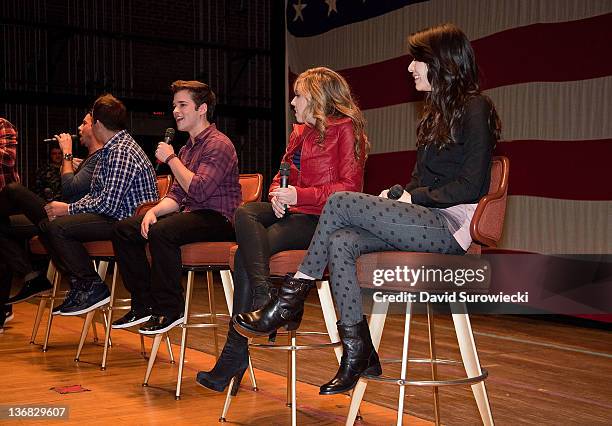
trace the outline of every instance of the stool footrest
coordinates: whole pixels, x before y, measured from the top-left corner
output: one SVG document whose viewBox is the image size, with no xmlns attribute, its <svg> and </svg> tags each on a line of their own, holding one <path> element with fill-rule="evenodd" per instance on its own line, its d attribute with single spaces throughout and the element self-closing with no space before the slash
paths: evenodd
<svg viewBox="0 0 612 426">
<path fill-rule="evenodd" d="M 288 351 L 297 350 L 314 350 L 335 347 L 341 345 L 340 341 L 336 342 L 312 343 L 304 345 L 281 345 L 273 343 L 249 343 L 249 346 L 257 348 Z M 326 332 L 306 331 L 295 332 L 296 337 L 305 336 L 329 336 Z M 288 335 L 291 333 L 282 331 L 276 335 Z"/>
<path fill-rule="evenodd" d="M 453 386 L 471 384 L 477 383 L 485 380 L 488 376 L 488 370 L 482 367 L 481 366 L 482 374 L 474 377 L 466 377 L 454 379 L 442 380 L 407 380 L 400 378 L 395 378 L 383 376 L 374 376 L 365 374 L 361 377 L 371 380 L 389 383 L 393 383 L 400 386 L 404 386 L 408 385 L 415 386 L 432 386 L 436 387 L 445 386 Z M 443 359 L 411 358 L 407 362 L 429 364 L 433 363 L 439 365 L 450 365 L 463 367 L 462 361 Z M 401 363 L 401 359 L 395 359 L 391 360 L 380 360 L 381 364 L 396 363 Z"/>
</svg>

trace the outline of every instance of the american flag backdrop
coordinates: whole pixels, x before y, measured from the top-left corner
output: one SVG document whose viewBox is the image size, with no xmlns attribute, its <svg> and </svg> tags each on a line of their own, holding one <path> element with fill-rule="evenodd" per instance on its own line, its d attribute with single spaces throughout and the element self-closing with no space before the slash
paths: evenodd
<svg viewBox="0 0 612 426">
<path fill-rule="evenodd" d="M 406 184 L 415 161 L 416 125 L 421 98 L 408 74 L 407 35 L 437 23 L 453 22 L 463 29 L 473 44 L 482 76 L 482 87 L 495 103 L 503 125 L 502 142 L 497 145 L 496 153 L 509 156 L 511 164 L 509 199 L 502 248 L 539 253 L 599 254 L 612 253 L 612 53 L 612 0 L 288 0 L 286 8 L 287 31 L 286 36 L 288 75 L 291 84 L 297 74 L 313 66 L 328 66 L 347 78 L 368 121 L 367 132 L 373 148 L 367 164 L 365 192 L 375 193 L 396 183 Z M 290 84 L 288 98 L 293 97 Z"/>
</svg>

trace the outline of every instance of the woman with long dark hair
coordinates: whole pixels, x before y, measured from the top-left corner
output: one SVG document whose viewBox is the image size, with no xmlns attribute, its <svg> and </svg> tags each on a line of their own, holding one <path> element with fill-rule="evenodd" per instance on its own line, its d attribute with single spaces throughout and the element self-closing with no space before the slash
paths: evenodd
<svg viewBox="0 0 612 426">
<path fill-rule="evenodd" d="M 278 297 L 259 310 L 235 316 L 233 320 L 238 332 L 246 336 L 265 335 L 280 327 L 296 329 L 301 319 L 304 300 L 315 279 L 320 279 L 328 265 L 334 299 L 340 313 L 338 328 L 343 347 L 343 354 L 338 372 L 331 381 L 321 386 L 320 394 L 335 394 L 353 389 L 362 373 L 380 375 L 382 371 L 363 313 L 362 301 L 355 267 L 357 258 L 364 253 L 392 250 L 455 254 L 464 254 L 471 243 L 469 226 L 477 204 L 489 189 L 492 151 L 500 134 L 500 122 L 492 102 L 479 91 L 478 70 L 471 45 L 463 32 L 453 24 L 443 24 L 414 33 L 409 38 L 409 49 L 413 59 L 408 69 L 414 79 L 416 89 L 425 92 L 424 109 L 417 128 L 417 161 L 410 180 L 399 200 L 387 199 L 387 189 L 378 196 L 352 192 L 337 192 L 328 199 L 305 258 L 290 282 L 304 290 L 297 292 L 282 288 Z"/>
<path fill-rule="evenodd" d="M 361 191 L 363 184 L 364 164 L 368 148 L 364 119 L 351 94 L 348 84 L 342 76 L 328 68 L 321 67 L 308 70 L 299 75 L 294 84 L 295 96 L 291 102 L 298 124 L 294 126 L 282 162 L 289 165 L 289 187 L 280 188 L 280 175 L 276 174 L 269 191 L 269 202 L 251 203 L 239 208 L 235 215 L 235 225 L 236 237 L 239 247 L 235 257 L 233 309 L 235 313 L 247 312 L 264 306 L 269 300 L 270 275 L 269 260 L 273 254 L 286 250 L 306 249 L 310 243 L 323 207 L 329 196 L 336 191 Z M 199 384 L 216 391 L 223 391 L 233 377 L 237 378 L 237 387 L 248 365 L 248 340 L 236 332 L 231 323 L 227 340 L 220 357 L 212 370 L 208 372 L 199 372 L 196 379 Z"/>
</svg>

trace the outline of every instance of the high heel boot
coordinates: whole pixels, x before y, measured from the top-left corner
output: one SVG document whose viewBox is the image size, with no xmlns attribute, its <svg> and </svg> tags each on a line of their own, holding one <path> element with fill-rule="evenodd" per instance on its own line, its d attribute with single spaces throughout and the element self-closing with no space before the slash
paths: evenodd
<svg viewBox="0 0 612 426">
<path fill-rule="evenodd" d="M 338 322 L 337 325 L 342 344 L 343 350 L 339 368 L 334 378 L 327 383 L 321 386 L 319 394 L 324 395 L 329 395 L 347 392 L 354 388 L 362 374 L 367 374 L 378 376 L 382 374 L 382 370 L 378 356 L 372 342 L 367 322 L 364 316 L 361 322 L 351 326 L 346 326 Z"/>
<path fill-rule="evenodd" d="M 212 370 L 207 372 L 201 371 L 197 373 L 196 382 L 209 389 L 219 392 L 223 392 L 233 377 L 235 379 L 232 391 L 234 396 L 238 388 L 244 374 L 249 365 L 248 350 L 248 339 L 238 334 L 230 322 L 227 340 L 224 346 L 221 354 Z"/>
<path fill-rule="evenodd" d="M 297 279 L 288 274 L 276 297 L 272 298 L 263 308 L 252 312 L 238 314 L 233 317 L 233 322 L 237 332 L 246 337 L 265 336 L 269 335 L 281 327 L 285 327 L 286 330 L 292 331 L 298 328 L 302 318 L 304 306 L 304 302 L 309 292 L 315 285 L 315 280 Z"/>
</svg>

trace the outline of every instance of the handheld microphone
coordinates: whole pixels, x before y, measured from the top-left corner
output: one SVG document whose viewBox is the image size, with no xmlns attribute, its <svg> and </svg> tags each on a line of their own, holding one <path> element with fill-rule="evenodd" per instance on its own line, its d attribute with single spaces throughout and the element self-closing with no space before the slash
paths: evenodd
<svg viewBox="0 0 612 426">
<path fill-rule="evenodd" d="M 393 200 L 397 200 L 402 196 L 404 192 L 404 188 L 399 184 L 395 184 L 397 185 L 394 185 L 389 189 L 387 194 L 387 198 Z"/>
<path fill-rule="evenodd" d="M 286 188 L 288 187 L 290 172 L 290 164 L 286 162 L 282 162 L 279 169 L 280 179 L 280 187 L 282 188 Z M 285 203 L 284 207 L 286 211 L 287 205 Z"/>
<path fill-rule="evenodd" d="M 48 143 L 58 142 L 58 140 L 56 137 L 53 137 L 49 138 L 43 139 L 43 142 Z M 74 135 L 70 135 L 72 139 L 73 143 L 79 141 L 79 137 L 80 136 L 72 134 Z"/>
<path fill-rule="evenodd" d="M 167 128 L 165 132 L 164 138 L 163 142 L 167 144 L 171 144 L 175 136 L 175 132 L 174 128 Z M 158 160 L 155 168 L 156 174 L 159 170 L 160 163 L 161 164 L 162 164 L 161 160 Z"/>
</svg>

